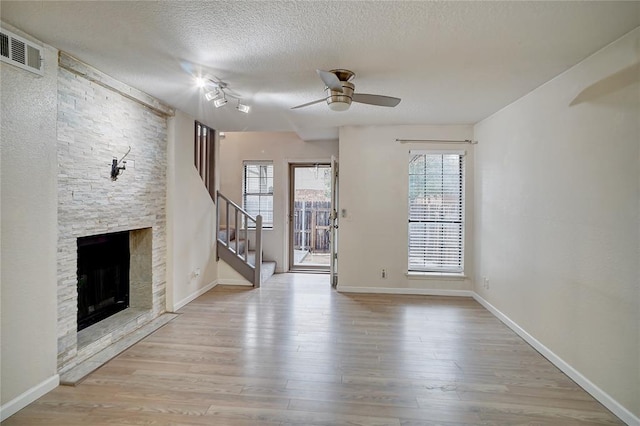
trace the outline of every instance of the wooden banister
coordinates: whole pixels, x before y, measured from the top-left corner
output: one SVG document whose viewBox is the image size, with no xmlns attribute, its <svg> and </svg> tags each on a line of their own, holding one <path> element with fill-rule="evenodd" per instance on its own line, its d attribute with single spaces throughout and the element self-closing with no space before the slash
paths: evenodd
<svg viewBox="0 0 640 426">
<path fill-rule="evenodd" d="M 217 251 L 217 256 L 225 261 L 248 280 L 252 282 L 254 287 L 260 287 L 261 281 L 262 249 L 262 216 L 258 215 L 254 218 L 246 211 L 218 191 L 217 194 L 217 225 L 216 229 Z M 252 265 L 249 250 L 250 243 L 248 237 L 249 222 L 255 224 L 255 254 Z M 222 212 L 221 203 L 225 202 L 224 211 L 224 226 L 226 233 L 225 238 L 220 238 Z M 240 238 L 241 231 L 244 231 L 244 246 L 243 248 Z M 235 235 L 233 239 L 231 237 L 231 230 L 233 229 Z M 233 228 L 230 227 L 233 221 Z"/>
</svg>

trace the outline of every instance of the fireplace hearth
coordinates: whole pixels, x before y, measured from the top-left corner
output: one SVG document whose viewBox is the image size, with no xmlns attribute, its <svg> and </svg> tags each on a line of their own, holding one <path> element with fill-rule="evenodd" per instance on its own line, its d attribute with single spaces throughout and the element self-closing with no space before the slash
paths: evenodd
<svg viewBox="0 0 640 426">
<path fill-rule="evenodd" d="M 78 295 L 77 330 L 79 331 L 129 307 L 130 248 L 129 237 L 129 231 L 113 233 L 77 238 L 78 259 L 77 276 L 78 280 L 77 289 Z"/>
</svg>

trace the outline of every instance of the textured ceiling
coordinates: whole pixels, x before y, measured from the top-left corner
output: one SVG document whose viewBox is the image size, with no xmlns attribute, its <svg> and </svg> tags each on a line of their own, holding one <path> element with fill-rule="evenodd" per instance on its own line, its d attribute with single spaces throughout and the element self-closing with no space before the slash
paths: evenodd
<svg viewBox="0 0 640 426">
<path fill-rule="evenodd" d="M 296 131 L 305 139 L 337 138 L 337 127 L 344 125 L 430 124 L 475 123 L 512 102 L 640 24 L 640 2 L 403 2 L 342 1 L 316 2 L 168 1 L 86 2 L 15 2 L 1 1 L 0 19 L 55 47 L 224 131 Z M 323 84 L 315 74 L 316 69 L 346 68 L 355 71 L 356 92 L 402 97 L 400 105 L 393 109 L 354 103 L 347 112 L 333 112 L 323 103 L 292 111 L 290 107 L 323 97 Z M 202 98 L 201 89 L 195 88 L 193 75 L 204 74 L 222 79 L 253 108 L 250 114 L 241 114 L 230 105 L 217 109 Z"/>
</svg>

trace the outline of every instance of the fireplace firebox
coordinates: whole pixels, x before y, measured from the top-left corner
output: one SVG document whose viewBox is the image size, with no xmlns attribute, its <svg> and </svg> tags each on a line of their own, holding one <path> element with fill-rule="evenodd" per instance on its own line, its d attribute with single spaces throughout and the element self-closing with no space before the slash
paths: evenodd
<svg viewBox="0 0 640 426">
<path fill-rule="evenodd" d="M 79 331 L 129 307 L 129 292 L 130 258 L 129 231 L 77 238 L 77 245 L 77 277 L 78 307 L 77 322 Z"/>
</svg>

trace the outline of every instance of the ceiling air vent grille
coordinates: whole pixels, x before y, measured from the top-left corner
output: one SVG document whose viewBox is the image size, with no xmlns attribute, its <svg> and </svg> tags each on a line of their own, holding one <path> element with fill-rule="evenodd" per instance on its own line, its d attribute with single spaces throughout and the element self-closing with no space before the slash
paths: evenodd
<svg viewBox="0 0 640 426">
<path fill-rule="evenodd" d="M 3 28 L 0 28 L 0 60 L 43 76 L 42 47 L 10 32 Z"/>
</svg>

